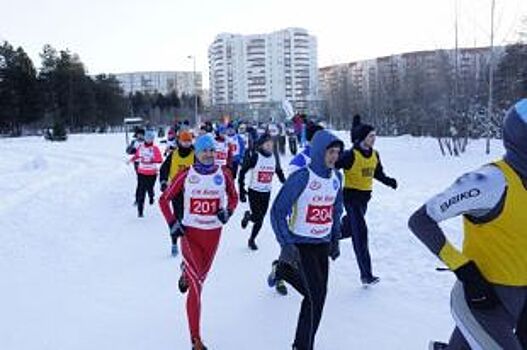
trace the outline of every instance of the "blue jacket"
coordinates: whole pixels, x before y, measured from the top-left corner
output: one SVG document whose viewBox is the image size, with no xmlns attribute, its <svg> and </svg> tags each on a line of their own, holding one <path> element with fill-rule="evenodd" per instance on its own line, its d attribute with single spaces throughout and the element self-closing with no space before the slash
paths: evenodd
<svg viewBox="0 0 527 350">
<path fill-rule="evenodd" d="M 245 151 L 245 145 L 244 141 L 240 135 L 236 133 L 235 137 L 238 144 L 239 150 L 239 154 L 233 158 L 236 163 L 241 163 L 244 157 Z"/>
<path fill-rule="evenodd" d="M 281 246 L 289 244 L 300 243 L 317 244 L 330 242 L 332 240 L 340 238 L 340 219 L 343 209 L 342 178 L 341 173 L 335 172 L 341 185 L 336 197 L 333 214 L 333 225 L 331 235 L 320 238 L 312 238 L 295 235 L 290 229 L 288 223 L 289 216 L 296 202 L 307 186 L 309 179 L 309 173 L 308 168 L 303 168 L 290 175 L 276 197 L 271 209 L 271 223 L 277 239 Z M 335 142 L 339 142 L 343 148 L 342 141 L 326 130 L 322 130 L 317 132 L 313 138 L 311 150 L 311 162 L 308 167 L 317 175 L 326 178 L 330 178 L 334 170 L 326 167 L 325 162 L 325 152 L 329 145 Z"/>
<path fill-rule="evenodd" d="M 298 154 L 293 157 L 289 164 L 290 166 L 294 166 L 296 168 L 302 168 L 308 165 L 306 159 L 310 159 L 311 148 L 310 145 L 306 145 L 302 152 Z"/>
</svg>

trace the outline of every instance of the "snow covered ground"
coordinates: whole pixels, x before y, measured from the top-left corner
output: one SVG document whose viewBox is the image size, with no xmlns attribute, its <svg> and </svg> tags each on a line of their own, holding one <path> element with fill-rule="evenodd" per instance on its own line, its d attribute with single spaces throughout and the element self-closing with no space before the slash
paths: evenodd
<svg viewBox="0 0 527 350">
<path fill-rule="evenodd" d="M 156 205 L 147 208 L 145 219 L 138 219 L 132 205 L 135 182 L 134 170 L 125 164 L 124 135 L 74 135 L 65 143 L 50 143 L 36 137 L 0 140 L 0 296 L 0 349 L 7 350 L 106 350 L 189 349 L 184 297 L 177 292 L 178 260 L 169 256 L 170 245 L 166 226 Z M 315 349 L 324 350 L 371 349 L 425 349 L 429 339 L 448 339 L 452 324 L 448 308 L 449 291 L 454 278 L 448 273 L 434 272 L 439 264 L 406 228 L 409 215 L 429 197 L 447 186 L 460 174 L 501 156 L 501 143 L 495 142 L 492 156 L 484 156 L 484 142 L 472 142 L 467 153 L 460 158 L 442 158 L 435 140 L 400 137 L 379 139 L 377 146 L 387 173 L 399 179 L 400 189 L 395 192 L 377 183 L 368 214 L 374 271 L 382 278 L 381 284 L 367 290 L 360 287 L 351 241 L 342 242 L 342 257 L 331 265 L 329 294 Z M 301 297 L 293 293 L 281 298 L 265 285 L 270 263 L 277 256 L 278 248 L 268 221 L 259 237 L 260 251 L 253 253 L 246 248 L 248 233 L 241 230 L 240 219 L 246 205 L 242 203 L 224 232 L 222 242 L 203 294 L 203 338 L 212 350 L 271 350 L 290 349 Z M 459 242 L 461 225 L 458 219 L 444 225 L 455 242 Z"/>
</svg>

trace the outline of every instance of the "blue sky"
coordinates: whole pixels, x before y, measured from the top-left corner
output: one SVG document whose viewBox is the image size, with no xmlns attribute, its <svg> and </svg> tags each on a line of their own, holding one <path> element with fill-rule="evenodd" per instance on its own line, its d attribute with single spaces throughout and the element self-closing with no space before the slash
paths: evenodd
<svg viewBox="0 0 527 350">
<path fill-rule="evenodd" d="M 14 46 L 22 45 L 39 65 L 38 53 L 46 42 L 60 49 L 67 48 L 79 54 L 91 73 L 155 70 L 192 70 L 192 62 L 186 56 L 197 55 L 198 70 L 207 71 L 207 47 L 219 32 L 233 32 L 245 34 L 271 31 L 291 26 L 304 27 L 319 38 L 319 66 L 409 51 L 453 47 L 455 0 L 350 0 L 346 1 L 334 0 L 317 1 L 281 0 L 250 1 L 232 0 L 212 1 L 126 0 L 92 0 L 88 1 L 60 0 L 0 0 L 0 40 L 9 40 Z M 464 46 L 485 45 L 489 43 L 489 26 L 490 0 L 458 0 L 460 24 L 460 44 Z M 522 16 L 527 16 L 527 0 L 497 0 L 496 23 L 498 44 L 514 40 Z"/>
</svg>

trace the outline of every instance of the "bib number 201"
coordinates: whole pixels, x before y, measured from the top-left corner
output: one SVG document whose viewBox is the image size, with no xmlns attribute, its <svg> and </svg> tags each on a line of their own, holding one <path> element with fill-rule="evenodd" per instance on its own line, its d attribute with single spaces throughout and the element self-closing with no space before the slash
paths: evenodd
<svg viewBox="0 0 527 350">
<path fill-rule="evenodd" d="M 215 216 L 219 209 L 220 200 L 217 198 L 191 198 L 190 209 L 191 214 L 209 216 Z"/>
</svg>

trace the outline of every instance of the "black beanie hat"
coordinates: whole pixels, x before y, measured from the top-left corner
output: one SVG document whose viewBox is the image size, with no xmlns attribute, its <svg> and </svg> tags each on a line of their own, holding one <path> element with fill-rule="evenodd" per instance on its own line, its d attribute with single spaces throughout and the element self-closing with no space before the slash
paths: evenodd
<svg viewBox="0 0 527 350">
<path fill-rule="evenodd" d="M 372 126 L 367 124 L 362 124 L 356 127 L 356 134 L 353 136 L 356 136 L 354 143 L 359 143 L 365 140 L 368 135 L 373 131 L 376 129 Z"/>
<path fill-rule="evenodd" d="M 262 146 L 265 142 L 273 140 L 270 134 L 266 132 L 266 133 L 263 134 L 258 138 L 257 143 L 258 147 Z"/>
<path fill-rule="evenodd" d="M 316 132 L 324 129 L 322 126 L 311 121 L 307 123 L 306 128 L 306 140 L 310 143 L 313 137 Z"/>
<path fill-rule="evenodd" d="M 353 116 L 353 120 L 352 125 L 353 128 L 359 126 L 361 123 L 361 116 L 358 114 L 357 114 Z"/>
</svg>

